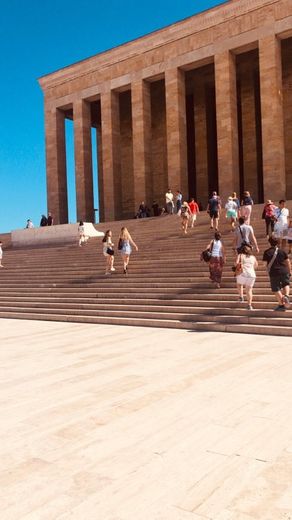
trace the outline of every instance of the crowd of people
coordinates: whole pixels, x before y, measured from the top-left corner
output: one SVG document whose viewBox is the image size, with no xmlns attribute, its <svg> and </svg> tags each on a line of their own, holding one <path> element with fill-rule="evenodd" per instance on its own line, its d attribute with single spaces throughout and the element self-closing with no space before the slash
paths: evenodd
<svg viewBox="0 0 292 520">
<path fill-rule="evenodd" d="M 214 191 L 208 201 L 207 210 L 210 220 L 210 229 L 216 231 L 200 258 L 208 261 L 210 280 L 218 290 L 221 286 L 224 266 L 226 262 L 226 251 L 219 228 L 220 219 L 225 210 L 226 221 L 230 224 L 230 231 L 232 235 L 232 244 L 233 268 L 238 294 L 238 303 L 245 303 L 244 290 L 246 295 L 247 309 L 253 311 L 253 289 L 256 279 L 256 271 L 258 267 L 258 261 L 255 255 L 260 253 L 254 230 L 251 224 L 252 210 L 254 203 L 249 191 L 245 191 L 240 201 L 235 191 L 231 194 L 223 205 L 220 196 Z M 288 254 L 292 252 L 292 220 L 288 222 L 289 213 L 285 200 L 280 200 L 278 206 L 268 199 L 263 208 L 262 218 L 265 222 L 266 235 L 270 245 L 263 253 L 262 259 L 266 262 L 272 291 L 275 295 L 277 303 L 275 310 L 284 312 L 289 306 L 289 295 L 291 268 L 289 257 L 285 249 L 287 241 L 289 249 Z M 175 196 L 169 188 L 165 195 L 165 213 L 169 215 L 175 214 L 181 218 L 181 227 L 184 234 L 186 234 L 189 226 L 193 227 L 200 210 L 199 205 L 193 198 L 188 202 L 184 200 L 181 191 L 177 190 Z M 132 249 L 131 245 L 138 249 L 127 230 L 122 227 L 118 248 L 122 254 L 124 273 L 127 274 L 129 260 Z M 112 240 L 112 232 L 108 230 L 103 240 L 104 245 L 103 252 L 106 258 L 106 275 L 114 271 L 114 250 Z M 146 207 L 144 201 L 139 208 L 141 218 L 146 215 Z"/>
<path fill-rule="evenodd" d="M 267 200 L 263 208 L 262 219 L 265 220 L 266 234 L 270 246 L 264 251 L 262 259 L 266 263 L 272 291 L 275 295 L 277 303 L 275 311 L 285 311 L 290 305 L 289 297 L 291 270 L 291 265 L 288 254 L 292 251 L 292 219 L 288 223 L 289 211 L 286 207 L 286 201 L 281 199 L 277 207 L 271 200 Z M 229 196 L 224 208 L 226 212 L 225 216 L 230 223 L 233 235 L 232 244 L 232 249 L 234 256 L 233 270 L 235 275 L 239 302 L 244 304 L 244 288 L 246 293 L 247 309 L 252 311 L 253 289 L 256 279 L 256 271 L 259 265 L 254 252 L 259 253 L 259 249 L 253 228 L 250 224 L 251 220 L 253 201 L 250 193 L 246 190 L 240 203 L 235 192 Z M 201 259 L 209 262 L 209 269 L 210 279 L 216 288 L 220 288 L 221 284 L 224 265 L 226 261 L 226 254 L 219 228 L 219 222 L 223 206 L 219 195 L 214 191 L 208 202 L 207 212 L 210 218 L 210 229 L 215 229 L 215 235 L 201 255 Z M 289 248 L 287 254 L 286 250 L 287 243 Z"/>
<path fill-rule="evenodd" d="M 244 288 L 246 293 L 247 309 L 253 311 L 253 288 L 256 281 L 256 271 L 258 267 L 258 263 L 255 253 L 259 254 L 258 243 L 251 222 L 253 200 L 249 192 L 244 191 L 241 202 L 234 191 L 223 204 L 219 195 L 214 191 L 208 200 L 207 209 L 210 220 L 210 229 L 215 231 L 214 235 L 201 255 L 201 260 L 208 262 L 210 280 L 218 290 L 221 286 L 223 272 L 226 261 L 226 251 L 219 228 L 220 220 L 224 211 L 226 220 L 230 225 L 232 236 L 233 267 L 238 293 L 238 301 L 244 304 Z M 289 212 L 285 200 L 281 199 L 277 205 L 271 200 L 267 200 L 263 207 L 262 218 L 265 222 L 265 233 L 270 245 L 263 253 L 262 259 L 266 263 L 272 291 L 275 295 L 277 303 L 275 310 L 284 312 L 290 305 L 289 297 L 291 270 L 291 264 L 288 255 L 292 253 L 292 220 L 289 220 Z M 165 195 L 165 208 L 159 208 L 155 200 L 152 207 L 155 217 L 165 213 L 169 215 L 175 214 L 181 218 L 181 226 L 183 234 L 187 233 L 189 224 L 193 228 L 200 210 L 200 206 L 193 197 L 189 202 L 184 200 L 181 191 L 177 190 L 175 196 L 169 187 Z M 127 276 L 130 257 L 133 247 L 137 252 L 138 248 L 126 227 L 122 227 L 119 237 L 117 247 L 123 261 L 123 272 Z M 103 240 L 103 254 L 106 260 L 105 274 L 110 275 L 115 271 L 114 262 L 114 244 L 112 238 L 112 232 L 109 228 L 105 234 Z M 80 221 L 78 227 L 79 236 L 78 243 L 80 247 L 87 242 L 84 223 Z M 150 217 L 150 212 L 143 200 L 140 206 L 136 218 Z M 53 217 L 49 211 L 48 216 L 41 215 L 40 227 L 53 226 Z M 2 244 L 0 240 L 0 268 L 4 267 L 2 262 L 3 254 Z M 26 228 L 30 229 L 35 226 L 29 218 L 26 224 Z"/>
</svg>

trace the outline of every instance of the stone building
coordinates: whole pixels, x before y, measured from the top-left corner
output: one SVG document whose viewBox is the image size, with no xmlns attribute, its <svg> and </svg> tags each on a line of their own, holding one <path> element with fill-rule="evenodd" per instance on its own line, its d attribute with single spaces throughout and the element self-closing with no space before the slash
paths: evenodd
<svg viewBox="0 0 292 520">
<path fill-rule="evenodd" d="M 230 0 L 223 4 L 160 30 L 47 75 L 39 80 L 45 96 L 46 145 L 48 206 L 53 213 L 56 222 L 64 223 L 68 221 L 65 132 L 65 117 L 74 121 L 74 145 L 78 220 L 94 221 L 91 127 L 96 127 L 98 158 L 99 208 L 101 221 L 132 217 L 142 199 L 150 206 L 155 198 L 162 204 L 167 188 L 180 189 L 185 197 L 194 196 L 204 205 L 211 190 L 217 189 L 223 198 L 234 191 L 250 190 L 256 203 L 268 198 L 292 198 L 292 0 Z"/>
</svg>

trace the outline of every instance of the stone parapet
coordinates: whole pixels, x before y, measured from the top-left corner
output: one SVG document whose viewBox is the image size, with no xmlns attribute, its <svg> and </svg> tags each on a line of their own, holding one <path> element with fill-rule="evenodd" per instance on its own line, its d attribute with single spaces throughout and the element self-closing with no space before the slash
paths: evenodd
<svg viewBox="0 0 292 520">
<path fill-rule="evenodd" d="M 38 245 L 44 245 L 56 243 L 60 243 L 77 242 L 79 238 L 78 229 L 78 223 L 76 224 L 68 224 L 58 225 L 28 229 L 23 229 L 13 230 L 11 233 L 11 240 L 12 246 L 21 247 L 19 246 Z M 90 237 L 103 237 L 104 233 L 96 230 L 92 223 L 85 222 L 84 225 L 85 236 Z"/>
</svg>

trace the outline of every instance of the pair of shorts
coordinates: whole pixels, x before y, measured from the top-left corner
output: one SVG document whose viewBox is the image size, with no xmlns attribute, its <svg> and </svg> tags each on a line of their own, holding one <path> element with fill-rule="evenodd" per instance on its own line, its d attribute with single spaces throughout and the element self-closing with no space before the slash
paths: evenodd
<svg viewBox="0 0 292 520">
<path fill-rule="evenodd" d="M 217 219 L 219 215 L 218 210 L 212 210 L 214 211 L 210 211 L 210 218 L 214 218 Z"/>
<path fill-rule="evenodd" d="M 114 250 L 111 248 L 107 248 L 103 253 L 105 257 L 112 256 L 114 256 Z"/>
<path fill-rule="evenodd" d="M 274 234 L 275 238 L 283 238 L 287 233 L 288 226 L 286 225 L 282 225 L 278 223 L 276 223 L 274 227 Z"/>
<path fill-rule="evenodd" d="M 242 285 L 246 287 L 252 288 L 254 285 L 256 278 L 254 277 L 247 276 L 243 274 L 241 274 L 236 277 L 237 283 L 237 284 Z"/>
<path fill-rule="evenodd" d="M 287 272 L 287 274 L 284 274 L 276 276 L 270 276 L 270 283 L 272 292 L 277 292 L 281 290 L 283 288 L 290 285 L 290 276 Z"/>
<path fill-rule="evenodd" d="M 237 212 L 234 210 L 228 210 L 227 213 L 227 218 L 236 218 L 237 216 Z"/>
</svg>

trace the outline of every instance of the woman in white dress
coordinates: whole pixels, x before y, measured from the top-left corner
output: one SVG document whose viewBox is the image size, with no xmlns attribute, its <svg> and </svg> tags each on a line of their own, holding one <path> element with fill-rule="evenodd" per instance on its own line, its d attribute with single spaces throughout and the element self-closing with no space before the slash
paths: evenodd
<svg viewBox="0 0 292 520">
<path fill-rule="evenodd" d="M 256 275 L 255 271 L 258 267 L 258 263 L 256 257 L 252 253 L 252 249 L 248 246 L 244 246 L 243 253 L 239 254 L 236 261 L 235 267 L 239 272 L 236 277 L 237 287 L 239 295 L 239 302 L 244 304 L 243 289 L 245 287 L 247 302 L 248 305 L 247 310 L 253 310 L 252 304 L 253 294 L 253 287 L 256 279 Z"/>
</svg>

